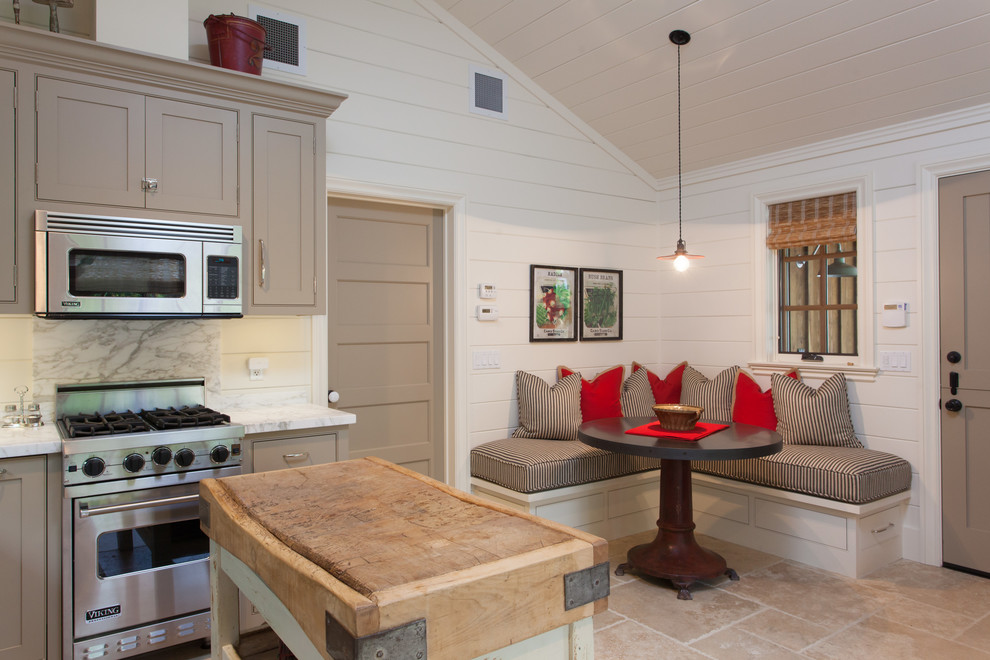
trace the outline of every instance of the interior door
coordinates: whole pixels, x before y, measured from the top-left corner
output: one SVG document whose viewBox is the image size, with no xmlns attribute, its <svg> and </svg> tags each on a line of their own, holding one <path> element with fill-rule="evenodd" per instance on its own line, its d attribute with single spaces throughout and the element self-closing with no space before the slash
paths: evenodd
<svg viewBox="0 0 990 660">
<path fill-rule="evenodd" d="M 990 171 L 943 178 L 939 184 L 940 332 L 941 366 L 941 427 L 943 564 L 990 573 L 990 452 L 990 341 L 986 332 L 990 324 Z"/>
<path fill-rule="evenodd" d="M 341 395 L 337 407 L 356 414 L 358 422 L 349 430 L 349 458 L 376 456 L 440 480 L 444 480 L 443 315 L 442 212 L 434 209 L 345 199 L 331 199 L 328 208 L 329 319 L 328 384 Z"/>
</svg>

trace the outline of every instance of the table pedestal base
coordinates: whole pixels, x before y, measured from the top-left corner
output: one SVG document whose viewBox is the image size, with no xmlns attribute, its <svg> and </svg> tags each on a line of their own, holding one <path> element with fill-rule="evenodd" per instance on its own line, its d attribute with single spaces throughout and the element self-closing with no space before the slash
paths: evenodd
<svg viewBox="0 0 990 660">
<path fill-rule="evenodd" d="M 651 543 L 636 546 L 629 550 L 626 563 L 621 564 L 616 568 L 615 575 L 623 575 L 626 570 L 631 569 L 659 578 L 669 579 L 678 589 L 678 599 L 688 600 L 693 599 L 688 587 L 696 581 L 726 575 L 732 580 L 738 580 L 738 574 L 727 566 L 725 559 L 719 554 L 701 547 L 696 540 L 694 534 L 692 491 L 690 461 L 684 460 L 662 459 L 660 478 L 660 517 L 658 521 L 658 534 Z"/>
</svg>

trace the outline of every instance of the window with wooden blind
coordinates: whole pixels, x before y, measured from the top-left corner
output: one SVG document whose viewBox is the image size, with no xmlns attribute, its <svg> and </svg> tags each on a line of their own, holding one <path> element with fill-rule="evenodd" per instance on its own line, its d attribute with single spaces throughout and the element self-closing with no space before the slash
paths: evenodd
<svg viewBox="0 0 990 660">
<path fill-rule="evenodd" d="M 769 214 L 766 246 L 777 254 L 777 351 L 781 354 L 815 354 L 823 356 L 858 356 L 857 249 L 856 239 L 857 221 L 856 191 L 841 193 L 768 205 Z"/>
</svg>

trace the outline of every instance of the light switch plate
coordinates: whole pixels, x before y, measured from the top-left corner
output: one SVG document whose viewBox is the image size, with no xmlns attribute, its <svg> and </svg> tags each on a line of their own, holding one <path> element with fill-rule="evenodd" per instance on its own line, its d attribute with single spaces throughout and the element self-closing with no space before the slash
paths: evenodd
<svg viewBox="0 0 990 660">
<path fill-rule="evenodd" d="M 484 369 L 496 369 L 500 368 L 500 350 L 481 350 L 473 352 L 473 368 L 477 370 Z"/>
<path fill-rule="evenodd" d="M 895 372 L 911 372 L 911 356 L 910 352 L 904 351 L 879 351 L 880 369 L 884 371 Z"/>
</svg>

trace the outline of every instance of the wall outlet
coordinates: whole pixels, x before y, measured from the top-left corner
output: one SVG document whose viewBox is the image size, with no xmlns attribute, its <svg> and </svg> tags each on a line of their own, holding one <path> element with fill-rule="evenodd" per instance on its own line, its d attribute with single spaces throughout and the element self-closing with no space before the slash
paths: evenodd
<svg viewBox="0 0 990 660">
<path fill-rule="evenodd" d="M 264 371 L 269 367 L 269 360 L 265 357 L 253 357 L 248 359 L 249 380 L 264 380 Z"/>
</svg>

